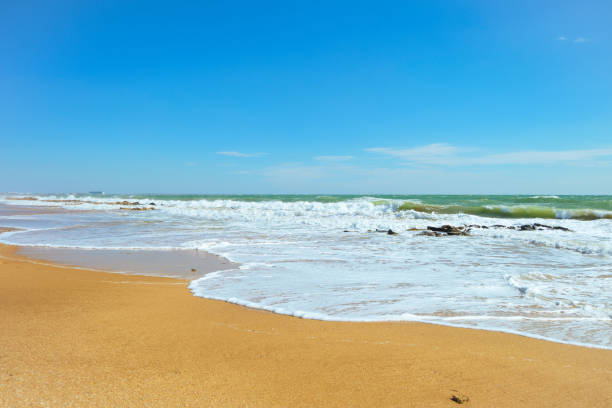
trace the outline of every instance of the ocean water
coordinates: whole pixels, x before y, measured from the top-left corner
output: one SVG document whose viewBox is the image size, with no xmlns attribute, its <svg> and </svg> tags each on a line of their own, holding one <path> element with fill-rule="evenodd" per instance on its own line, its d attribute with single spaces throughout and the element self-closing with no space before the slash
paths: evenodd
<svg viewBox="0 0 612 408">
<path fill-rule="evenodd" d="M 612 196 L 377 196 L 301 195 L 287 196 L 35 195 L 36 200 L 13 200 L 24 195 L 0 195 L 2 205 L 60 207 L 64 210 L 47 214 L 21 213 L 9 216 L 0 211 L 0 225 L 23 229 L 0 236 L 0 242 L 28 246 L 98 249 L 198 249 L 220 255 L 240 264 L 238 268 L 211 273 L 190 283 L 192 294 L 306 318 L 347 321 L 416 321 L 510 332 L 556 341 L 612 349 Z M 471 227 L 470 236 L 423 236 L 420 230 L 446 224 L 457 226 L 480 225 L 490 228 Z M 535 223 L 567 228 L 521 231 L 518 226 Z M 155 208 L 147 211 L 132 211 L 125 208 Z M 391 235 L 381 232 L 390 229 L 399 234 Z"/>
</svg>

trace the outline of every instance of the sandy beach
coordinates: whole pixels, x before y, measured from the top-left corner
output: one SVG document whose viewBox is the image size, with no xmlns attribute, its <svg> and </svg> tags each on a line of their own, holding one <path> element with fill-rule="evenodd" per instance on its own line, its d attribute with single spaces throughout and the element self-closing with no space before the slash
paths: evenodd
<svg viewBox="0 0 612 408">
<path fill-rule="evenodd" d="M 340 323 L 316 321 L 283 316 L 192 296 L 187 289 L 188 281 L 166 278 L 123 275 L 69 268 L 29 260 L 16 254 L 17 247 L 1 246 L 0 255 L 0 407 L 202 407 L 206 406 L 253 407 L 327 406 L 340 407 L 398 406 L 407 407 L 449 407 L 461 405 L 451 400 L 453 395 L 470 398 L 464 405 L 479 407 L 608 407 L 612 405 L 612 352 L 553 343 L 509 334 L 414 323 Z"/>
</svg>

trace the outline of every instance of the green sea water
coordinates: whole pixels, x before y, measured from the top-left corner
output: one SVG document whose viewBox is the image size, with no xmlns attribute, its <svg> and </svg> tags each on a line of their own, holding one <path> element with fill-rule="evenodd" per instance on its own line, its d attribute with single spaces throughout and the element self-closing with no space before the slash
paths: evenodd
<svg viewBox="0 0 612 408">
<path fill-rule="evenodd" d="M 393 195 L 377 194 L 363 195 L 325 194 L 291 195 L 287 194 L 273 195 L 257 195 L 183 194 L 58 194 L 37 196 L 44 201 L 44 197 L 90 200 L 137 200 L 144 204 L 155 201 L 180 201 L 184 202 L 201 200 L 212 201 L 264 203 L 270 202 L 297 203 L 301 202 L 312 203 L 341 203 L 347 201 L 363 201 L 375 206 L 385 206 L 394 211 L 412 211 L 433 214 L 467 214 L 495 218 L 529 218 L 589 220 L 612 219 L 612 195 Z"/>
<path fill-rule="evenodd" d="M 226 200 L 246 202 L 264 202 L 268 201 L 334 203 L 351 200 L 366 200 L 375 205 L 391 205 L 395 211 L 414 211 L 428 213 L 451 214 L 460 213 L 497 218 L 568 218 L 585 220 L 612 219 L 612 196 L 608 195 L 386 195 L 382 194 L 356 195 L 315 194 L 305 195 L 199 195 L 134 194 L 104 196 L 142 200 L 176 200 L 180 201 L 201 200 Z"/>
<path fill-rule="evenodd" d="M 132 195 L 116 195 L 123 197 L 129 197 L 138 199 L 151 198 L 156 198 L 164 200 L 229 200 L 258 202 L 265 201 L 280 201 L 284 202 L 311 201 L 324 203 L 329 202 L 338 202 L 363 198 L 378 198 L 382 200 L 397 200 L 418 201 L 426 204 L 443 205 L 481 206 L 489 204 L 498 205 L 538 204 L 543 205 L 554 205 L 566 208 L 592 208 L 612 210 L 612 195 L 397 195 L 375 194 L 366 195 L 330 194 L 307 194 L 291 195 L 287 194 L 269 195 L 262 194 L 248 195 L 231 195 L 203 194 L 174 195 L 164 194 L 134 194 Z"/>
</svg>

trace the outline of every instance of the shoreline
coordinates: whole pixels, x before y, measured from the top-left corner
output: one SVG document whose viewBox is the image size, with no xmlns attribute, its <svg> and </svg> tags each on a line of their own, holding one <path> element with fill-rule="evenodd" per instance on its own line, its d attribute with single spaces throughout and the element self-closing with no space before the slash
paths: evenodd
<svg viewBox="0 0 612 408">
<path fill-rule="evenodd" d="M 499 333 L 558 344 L 599 350 L 612 351 L 612 347 L 608 347 L 594 344 L 559 340 L 543 336 L 499 328 L 476 327 L 467 325 L 439 322 L 431 322 L 424 319 L 397 319 L 379 320 L 327 318 L 314 317 L 311 315 L 302 315 L 298 313 L 283 313 L 264 306 L 253 305 L 251 302 L 238 300 L 234 301 L 223 298 L 208 297 L 193 295 L 202 299 L 212 300 L 226 303 L 246 308 L 294 318 L 303 319 L 321 322 L 344 323 L 353 323 L 374 324 L 379 323 L 383 324 L 388 323 L 413 323 L 453 328 L 473 330 L 487 332 Z"/>
<path fill-rule="evenodd" d="M 62 261 L 61 252 L 73 252 L 68 258 L 75 259 L 79 256 L 89 257 L 92 253 L 96 253 L 96 257 L 107 256 L 117 256 L 117 254 L 135 253 L 156 254 L 160 259 L 167 256 L 172 257 L 168 264 L 176 261 L 184 263 L 184 268 L 189 264 L 179 261 L 181 257 L 193 250 L 165 249 L 97 249 L 52 247 L 33 245 L 31 246 L 16 246 L 16 254 L 44 265 L 99 272 L 147 277 L 161 277 L 188 281 L 188 288 L 192 296 L 236 305 L 250 309 L 263 311 L 279 315 L 324 322 L 351 323 L 417 323 L 435 325 L 446 327 L 496 332 L 566 345 L 612 351 L 612 348 L 595 344 L 559 340 L 543 336 L 498 328 L 487 328 L 442 322 L 431 322 L 424 319 L 408 319 L 370 320 L 331 318 L 324 318 L 309 314 L 292 313 L 290 312 L 284 313 L 274 309 L 238 299 L 234 301 L 230 299 L 199 296 L 195 294 L 191 286 L 193 281 L 210 274 L 238 267 L 240 264 L 216 254 L 203 251 L 196 251 L 197 255 L 203 255 L 202 268 L 197 269 L 198 276 L 193 276 L 188 273 L 168 272 L 152 272 L 141 265 L 141 271 L 127 271 L 105 267 L 97 267 L 93 265 L 91 258 L 87 261 L 79 262 L 65 262 L 66 256 Z M 116 266 L 126 261 L 126 257 L 122 259 L 116 259 L 106 264 Z M 58 252 L 61 256 L 37 256 L 46 251 L 50 253 Z M 20 230 L 15 228 L 6 228 L 0 227 L 0 233 Z M 12 245 L 0 243 L 2 245 Z"/>
<path fill-rule="evenodd" d="M 593 344 L 558 340 L 553 338 L 508 330 L 501 328 L 484 328 L 458 324 L 439 322 L 429 322 L 425 320 L 412 319 L 380 320 L 372 320 L 320 318 L 310 315 L 302 315 L 298 313 L 285 313 L 248 302 L 240 300 L 233 301 L 229 299 L 208 297 L 201 296 L 194 294 L 191 285 L 193 281 L 212 273 L 220 272 L 240 265 L 218 255 L 204 251 L 198 252 L 208 258 L 204 264 L 205 268 L 197 270 L 202 276 L 186 276 L 189 274 L 173 273 L 156 273 L 144 271 L 126 271 L 93 267 L 91 262 L 85 261 L 78 264 L 60 262 L 50 257 L 42 257 L 36 256 L 36 249 L 52 252 L 72 251 L 77 254 L 82 253 L 100 252 L 100 255 L 111 252 L 141 252 L 172 256 L 176 252 L 187 252 L 192 250 L 163 249 L 114 249 L 110 250 L 102 249 L 62 248 L 39 246 L 17 246 L 0 243 L 2 245 L 15 247 L 17 255 L 41 265 L 51 266 L 97 272 L 148 277 L 160 277 L 174 279 L 185 280 L 191 295 L 198 298 L 222 302 L 250 309 L 262 311 L 283 316 L 325 322 L 350 323 L 417 323 L 490 332 L 497 332 L 560 344 L 602 350 L 612 351 L 612 348 Z M 0 233 L 18 230 L 14 228 L 8 229 L 0 227 Z M 113 264 L 118 265 L 122 260 L 114 260 Z"/>
<path fill-rule="evenodd" d="M 2 245 L 0 263 L 0 320 L 2 326 L 0 369 L 0 406 L 42 406 L 46 404 L 54 406 L 207 406 L 457 406 L 451 399 L 454 394 L 468 395 L 471 406 L 609 406 L 612 402 L 612 352 L 545 341 L 517 335 L 412 322 L 351 323 L 301 319 L 193 296 L 187 291 L 188 280 L 113 273 L 35 264 L 15 254 L 16 247 Z"/>
</svg>

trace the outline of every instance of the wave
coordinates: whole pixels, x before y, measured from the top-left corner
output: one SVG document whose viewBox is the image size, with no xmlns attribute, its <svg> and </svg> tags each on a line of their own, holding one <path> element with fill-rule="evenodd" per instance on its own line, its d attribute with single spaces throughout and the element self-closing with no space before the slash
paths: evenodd
<svg viewBox="0 0 612 408">
<path fill-rule="evenodd" d="M 425 215 L 448 214 L 463 214 L 493 218 L 508 218 L 512 219 L 525 218 L 591 220 L 612 219 L 611 201 L 604 197 L 559 198 L 558 196 L 503 197 L 487 198 L 489 196 L 458 196 L 451 198 L 444 196 L 413 198 L 353 196 L 266 196 L 221 198 L 221 196 L 199 197 L 189 200 L 175 200 L 172 196 L 148 197 L 107 196 L 103 197 L 66 195 L 62 196 L 24 196 L 0 197 L 0 201 L 14 205 L 34 205 L 57 206 L 87 210 L 158 210 L 174 214 L 193 215 L 214 211 L 218 213 L 231 212 L 233 217 L 235 212 L 252 215 L 261 213 L 267 217 L 271 214 L 285 213 L 300 216 L 311 214 L 315 216 L 360 215 L 375 217 L 392 213 L 398 214 L 411 212 L 414 218 L 421 218 Z M 425 202 L 435 200 L 447 202 L 441 203 Z M 554 199 L 556 203 L 546 202 Z"/>
<path fill-rule="evenodd" d="M 542 323 L 549 322 L 556 324 L 563 322 L 584 322 L 609 324 L 610 317 L 590 317 L 574 316 L 552 317 L 506 316 L 473 315 L 457 316 L 446 316 L 422 314 L 403 313 L 396 315 L 387 315 L 376 318 L 354 318 L 337 316 L 312 311 L 292 310 L 285 307 L 268 305 L 232 296 L 215 296 L 208 293 L 198 285 L 202 282 L 220 277 L 222 273 L 214 272 L 199 279 L 191 281 L 188 288 L 194 296 L 209 299 L 222 301 L 255 309 L 263 310 L 278 314 L 313 320 L 339 322 L 419 322 L 444 326 L 492 331 L 513 334 L 558 343 L 598 349 L 612 350 L 611 346 L 591 341 L 587 342 L 559 338 L 554 335 L 542 335 L 518 329 L 514 329 L 503 326 L 503 322 L 517 322 L 521 324 L 531 321 Z"/>
<path fill-rule="evenodd" d="M 498 218 L 532 218 L 555 219 L 598 220 L 596 219 L 612 219 L 612 212 L 603 210 L 585 209 L 561 209 L 539 206 L 527 206 L 523 205 L 513 206 L 506 206 L 500 205 L 496 206 L 488 205 L 484 206 L 432 205 L 408 201 L 400 205 L 397 210 L 400 211 L 415 211 L 427 213 L 448 214 L 467 214 L 485 217 Z"/>
</svg>

